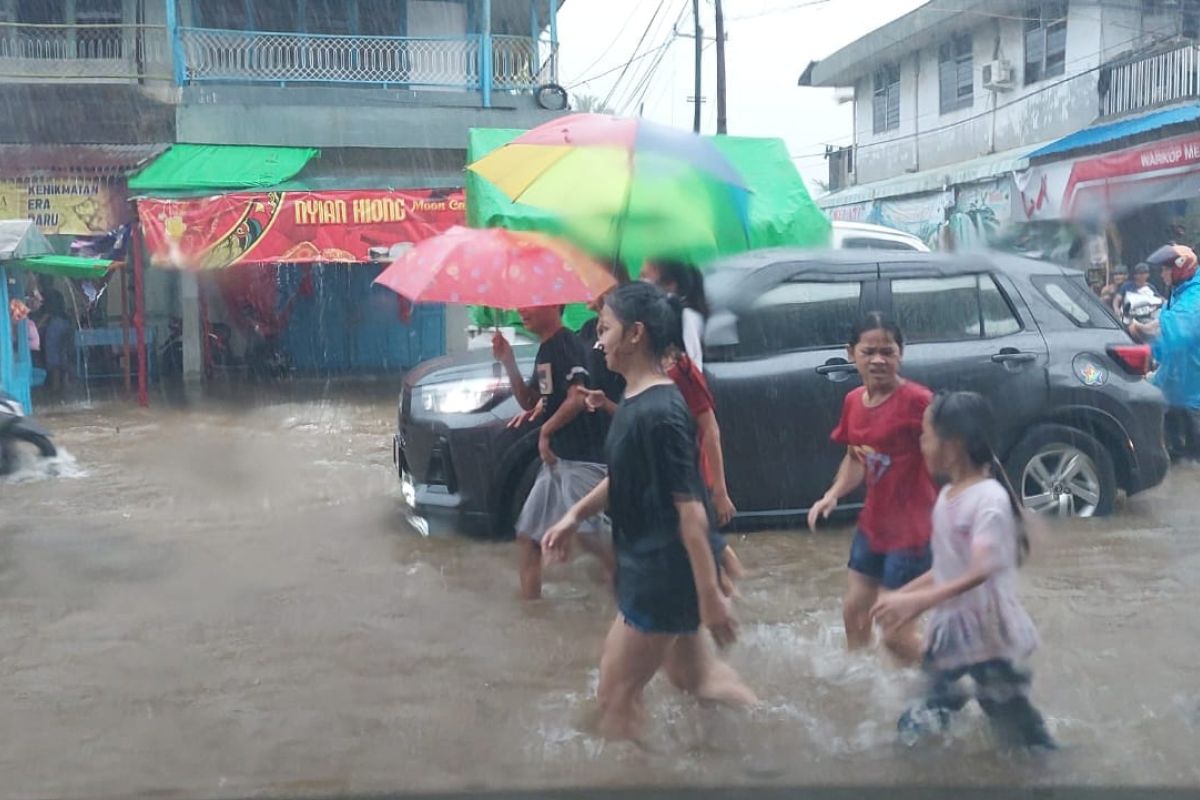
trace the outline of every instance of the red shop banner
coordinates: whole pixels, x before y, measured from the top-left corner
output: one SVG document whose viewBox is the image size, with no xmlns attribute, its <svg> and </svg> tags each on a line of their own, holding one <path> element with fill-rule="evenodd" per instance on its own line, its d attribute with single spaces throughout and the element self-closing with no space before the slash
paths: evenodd
<svg viewBox="0 0 1200 800">
<path fill-rule="evenodd" d="M 465 198 L 462 189 L 420 189 L 400 191 L 373 190 L 355 191 L 239 193 L 181 200 L 146 199 L 138 201 L 138 211 L 152 265 L 175 269 L 218 269 L 240 264 L 297 263 L 353 263 L 392 260 L 410 245 L 465 222 Z"/>
</svg>

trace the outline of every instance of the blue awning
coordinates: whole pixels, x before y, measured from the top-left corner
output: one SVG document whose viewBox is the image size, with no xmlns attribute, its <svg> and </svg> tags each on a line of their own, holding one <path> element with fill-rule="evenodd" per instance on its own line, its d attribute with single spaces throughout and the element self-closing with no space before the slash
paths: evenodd
<svg viewBox="0 0 1200 800">
<path fill-rule="evenodd" d="M 1200 120 L 1200 105 L 1188 105 L 1158 111 L 1135 117 L 1082 129 L 1028 154 L 1027 159 L 1036 159 L 1100 145 L 1175 125 L 1184 124 Z"/>
</svg>

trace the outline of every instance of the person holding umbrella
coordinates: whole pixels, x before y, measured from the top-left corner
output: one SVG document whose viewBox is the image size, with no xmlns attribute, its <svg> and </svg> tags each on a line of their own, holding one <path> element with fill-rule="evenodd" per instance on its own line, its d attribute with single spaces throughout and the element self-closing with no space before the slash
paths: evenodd
<svg viewBox="0 0 1200 800">
<path fill-rule="evenodd" d="M 516 401 L 528 412 L 542 402 L 547 420 L 539 437 L 540 472 L 517 523 L 521 596 L 531 600 L 541 596 L 541 553 L 538 543 L 547 528 L 604 477 L 600 440 L 591 424 L 566 404 L 571 385 L 587 377 L 587 353 L 577 338 L 562 325 L 562 309 L 566 303 L 595 301 L 617 282 L 606 266 L 565 242 L 539 233 L 456 227 L 423 241 L 396 260 L 374 280 L 413 302 L 437 302 L 520 309 L 522 324 L 541 341 L 534 373 L 528 381 L 520 372 L 510 344 L 498 332 L 493 339 L 493 354 L 508 375 Z M 601 519 L 583 520 L 581 542 L 611 568 L 611 557 Z"/>
</svg>

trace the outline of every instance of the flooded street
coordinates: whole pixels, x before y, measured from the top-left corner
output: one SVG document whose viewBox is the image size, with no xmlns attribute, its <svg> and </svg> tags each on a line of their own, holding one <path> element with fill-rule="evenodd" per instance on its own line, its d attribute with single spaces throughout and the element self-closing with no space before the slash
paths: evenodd
<svg viewBox="0 0 1200 800">
<path fill-rule="evenodd" d="M 697 709 L 656 678 L 647 701 L 654 716 L 651 752 L 585 734 L 600 646 L 614 608 L 586 560 L 552 573 L 546 601 L 519 603 L 511 545 L 456 538 L 422 539 L 404 521 L 389 450 L 396 412 L 391 390 L 302 400 L 139 410 L 120 403 L 43 416 L 65 452 L 56 478 L 26 473 L 0 486 L 0 718 L 5 728 L 0 758 L 6 797 L 219 796 L 569 786 L 768 784 L 1056 784 L 1200 786 L 1200 689 L 1195 670 L 1200 651 L 1200 470 L 1176 470 L 1165 485 L 1126 504 L 1115 518 L 1057 528 L 1036 549 L 1024 576 L 1024 598 L 1044 641 L 1035 663 L 1035 697 L 1065 749 L 1045 759 L 996 753 L 977 708 L 965 714 L 946 745 L 903 752 L 893 742 L 894 723 L 915 683 L 913 675 L 887 667 L 880 653 L 849 656 L 843 650 L 840 611 L 848 532 L 752 534 L 736 543 L 751 575 L 741 584 L 743 637 L 730 656 L 764 704 L 749 715 Z"/>
</svg>

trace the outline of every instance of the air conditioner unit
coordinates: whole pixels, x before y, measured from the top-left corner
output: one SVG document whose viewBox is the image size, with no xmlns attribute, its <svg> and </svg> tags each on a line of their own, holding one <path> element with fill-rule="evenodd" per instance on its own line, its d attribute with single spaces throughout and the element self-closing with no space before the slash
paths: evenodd
<svg viewBox="0 0 1200 800">
<path fill-rule="evenodd" d="M 992 91 L 1006 91 L 1013 88 L 1014 80 L 1013 69 L 1011 63 L 1005 60 L 995 60 L 982 65 L 982 84 L 984 89 Z"/>
</svg>

